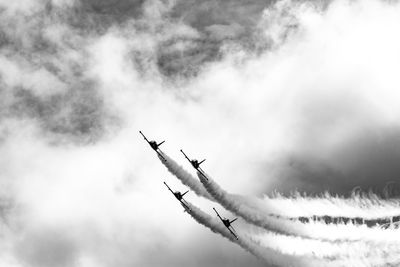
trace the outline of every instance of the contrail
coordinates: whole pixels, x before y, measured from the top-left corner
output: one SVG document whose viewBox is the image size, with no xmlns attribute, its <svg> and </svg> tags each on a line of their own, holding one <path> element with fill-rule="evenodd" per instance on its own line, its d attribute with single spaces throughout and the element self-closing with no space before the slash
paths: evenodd
<svg viewBox="0 0 400 267">
<path fill-rule="evenodd" d="M 263 261 L 268 264 L 272 264 L 275 266 L 322 266 L 320 261 L 313 259 L 310 257 L 299 256 L 285 255 L 269 248 L 259 246 L 259 245 L 252 241 L 245 235 L 240 235 L 238 240 L 230 233 L 220 221 L 212 217 L 197 207 L 188 202 L 189 210 L 186 211 L 199 223 L 207 227 L 212 231 L 219 234 L 242 247 L 244 249 Z"/>
<path fill-rule="evenodd" d="M 212 196 L 208 193 L 199 181 L 174 161 L 174 160 L 164 153 L 162 153 L 162 156 L 166 159 L 164 160 L 159 154 L 158 156 L 160 160 L 163 164 L 168 170 L 170 172 L 175 176 L 185 185 L 191 188 L 191 190 L 197 194 L 199 196 L 204 197 L 211 200 L 214 200 Z"/>
</svg>

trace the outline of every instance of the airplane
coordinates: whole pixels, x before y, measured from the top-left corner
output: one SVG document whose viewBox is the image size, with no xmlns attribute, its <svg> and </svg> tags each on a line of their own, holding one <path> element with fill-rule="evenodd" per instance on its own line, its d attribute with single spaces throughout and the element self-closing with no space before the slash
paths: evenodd
<svg viewBox="0 0 400 267">
<path fill-rule="evenodd" d="M 139 131 L 139 132 L 150 146 L 162 159 L 166 161 L 165 157 L 161 154 L 159 150 L 159 146 L 163 144 L 166 141 L 163 141 L 157 144 L 157 142 L 152 140 L 153 141 L 149 141 L 141 131 Z"/>
<path fill-rule="evenodd" d="M 238 237 L 235 230 L 231 224 L 238 219 L 236 218 L 230 221 L 229 219 L 223 218 L 221 217 L 215 208 L 213 208 L 219 218 L 223 223 L 227 229 L 231 232 L 234 237 L 238 240 Z"/>
<path fill-rule="evenodd" d="M 170 187 L 168 186 L 166 182 L 164 182 L 164 183 L 168 189 L 175 197 L 178 201 L 180 201 L 183 206 L 184 206 L 186 212 L 188 210 L 190 211 L 191 210 L 185 202 L 185 199 L 184 201 L 183 196 L 189 192 L 189 190 L 182 194 L 181 192 L 177 191 L 176 192 L 172 191 Z"/>
<path fill-rule="evenodd" d="M 200 165 L 207 159 L 203 159 L 203 160 L 199 162 L 199 161 L 195 159 L 191 160 L 183 151 L 182 148 L 180 151 L 196 170 L 207 180 L 208 180 L 208 179 L 205 174 L 203 170 L 200 167 Z"/>
</svg>

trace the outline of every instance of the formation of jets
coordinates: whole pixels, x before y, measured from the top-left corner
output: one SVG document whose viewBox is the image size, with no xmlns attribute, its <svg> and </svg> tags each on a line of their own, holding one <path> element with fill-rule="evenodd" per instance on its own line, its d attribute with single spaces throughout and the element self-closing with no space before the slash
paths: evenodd
<svg viewBox="0 0 400 267">
<path fill-rule="evenodd" d="M 189 191 L 182 193 L 178 191 L 174 191 L 170 188 L 166 182 L 163 182 L 168 189 L 183 206 L 186 212 L 190 212 L 191 210 L 188 204 L 184 199 L 184 195 L 188 193 Z M 221 217 L 215 208 L 213 209 L 223 224 L 237 240 L 239 239 L 234 228 L 233 229 L 232 223 L 236 221 L 237 218 L 230 220 L 226 218 Z M 165 141 L 158 143 L 155 141 L 149 141 L 143 133 L 140 130 L 139 132 L 154 151 L 165 161 L 167 160 L 163 155 L 161 150 L 159 148 Z M 200 162 L 196 159 L 191 159 L 184 153 L 182 149 L 180 151 L 196 170 L 207 180 L 208 180 L 204 172 L 199 166 L 206 160 L 204 159 Z"/>
</svg>

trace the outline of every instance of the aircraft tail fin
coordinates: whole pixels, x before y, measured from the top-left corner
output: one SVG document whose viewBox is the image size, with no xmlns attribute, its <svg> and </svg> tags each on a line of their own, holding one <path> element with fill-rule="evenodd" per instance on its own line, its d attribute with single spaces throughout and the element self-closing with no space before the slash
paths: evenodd
<svg viewBox="0 0 400 267">
<path fill-rule="evenodd" d="M 156 145 L 158 146 L 162 145 L 165 141 L 166 140 L 163 141 Z"/>
</svg>

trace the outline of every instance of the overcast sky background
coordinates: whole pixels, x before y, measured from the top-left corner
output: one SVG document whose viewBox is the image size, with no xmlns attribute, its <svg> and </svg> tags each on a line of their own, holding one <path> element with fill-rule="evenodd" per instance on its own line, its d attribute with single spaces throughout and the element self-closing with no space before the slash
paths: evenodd
<svg viewBox="0 0 400 267">
<path fill-rule="evenodd" d="M 391 184 L 394 197 L 400 177 L 400 98 L 398 89 L 400 85 L 400 5 L 392 1 L 261 1 L 255 0 L 187 1 L 79 0 L 14 1 L 0 0 L 0 247 L 0 265 L 13 267 L 126 266 L 262 266 L 254 257 L 194 222 L 162 184 L 165 179 L 173 189 L 182 191 L 187 189 L 170 175 L 138 133 L 141 129 L 150 139 L 167 140 L 161 149 L 191 171 L 190 166 L 180 154 L 181 148 L 194 158 L 208 158 L 203 167 L 226 190 L 240 194 L 261 196 L 276 191 L 286 194 L 296 190 L 310 194 L 327 191 L 347 196 L 355 187 L 382 192 L 386 185 Z M 211 214 L 212 204 L 189 193 L 186 198 Z"/>
</svg>

